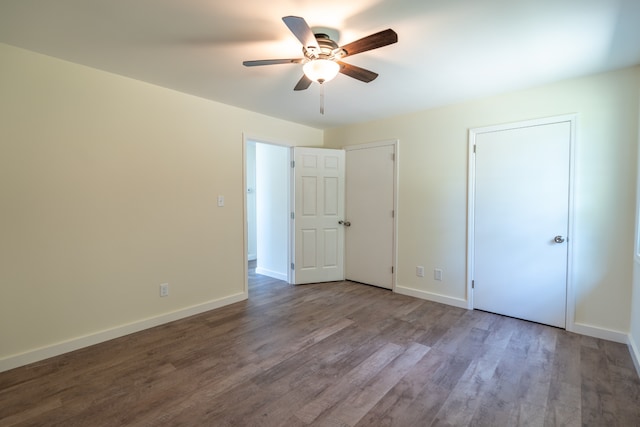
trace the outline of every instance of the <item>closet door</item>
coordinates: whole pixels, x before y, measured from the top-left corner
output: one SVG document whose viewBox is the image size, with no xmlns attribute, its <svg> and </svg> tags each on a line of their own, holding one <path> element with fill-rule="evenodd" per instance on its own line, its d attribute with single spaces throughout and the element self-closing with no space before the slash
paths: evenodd
<svg viewBox="0 0 640 427">
<path fill-rule="evenodd" d="M 562 122 L 476 133 L 475 138 L 475 177 L 473 272 L 473 304 L 474 308 L 564 328 L 566 308 L 568 251 L 571 122 Z"/>
</svg>

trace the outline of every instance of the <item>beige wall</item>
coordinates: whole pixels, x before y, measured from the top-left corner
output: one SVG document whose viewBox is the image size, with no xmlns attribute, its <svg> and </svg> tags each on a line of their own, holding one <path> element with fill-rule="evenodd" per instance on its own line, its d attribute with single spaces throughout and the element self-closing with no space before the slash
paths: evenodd
<svg viewBox="0 0 640 427">
<path fill-rule="evenodd" d="M 575 323 L 589 332 L 613 333 L 615 337 L 624 337 L 629 332 L 632 273 L 632 259 L 638 120 L 638 84 L 640 69 L 636 67 L 615 72 L 577 79 L 519 92 L 326 131 L 325 146 L 333 147 L 390 139 L 399 139 L 398 275 L 396 284 L 405 291 L 455 303 L 466 300 L 467 155 L 468 132 L 471 128 L 578 112 L 576 153 L 573 282 L 575 289 Z M 436 283 L 430 273 L 436 267 L 444 269 L 444 280 Z M 428 273 L 423 279 L 415 276 L 416 265 L 424 265 Z"/>
<path fill-rule="evenodd" d="M 243 133 L 296 145 L 322 145 L 322 131 L 268 117 L 0 44 L 0 363 L 20 354 L 161 316 L 187 308 L 244 297 L 243 234 Z M 170 297 L 159 298 L 159 284 L 170 283 Z M 216 207 L 216 195 L 225 195 L 226 207 Z"/>
</svg>

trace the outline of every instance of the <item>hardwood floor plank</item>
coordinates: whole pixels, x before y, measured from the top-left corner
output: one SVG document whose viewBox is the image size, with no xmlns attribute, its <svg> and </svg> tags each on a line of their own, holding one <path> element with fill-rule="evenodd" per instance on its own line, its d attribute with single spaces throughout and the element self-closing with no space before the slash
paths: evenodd
<svg viewBox="0 0 640 427">
<path fill-rule="evenodd" d="M 321 424 L 329 422 L 336 425 L 345 425 L 352 426 L 356 425 L 359 420 L 364 417 L 369 410 L 394 386 L 427 354 L 429 348 L 420 344 L 414 343 L 407 347 L 405 351 L 394 359 L 390 364 L 381 371 L 365 385 L 355 392 L 350 394 L 330 411 L 324 418 L 326 419 L 319 424 Z"/>
<path fill-rule="evenodd" d="M 357 426 L 375 425 L 400 426 L 429 425 L 469 365 L 472 359 L 449 355 L 438 350 L 431 349 L 392 389 L 387 392 L 360 422 Z"/>
<path fill-rule="evenodd" d="M 617 408 L 610 381 L 607 360 L 605 355 L 601 352 L 593 351 L 593 348 L 588 346 L 582 346 L 581 352 L 582 382 L 581 390 L 582 400 L 582 417 L 583 423 L 590 425 L 618 425 L 615 415 Z"/>
<path fill-rule="evenodd" d="M 581 353 L 580 335 L 562 331 L 558 333 L 551 372 L 551 379 L 545 414 L 545 426 L 582 426 L 582 392 L 581 385 L 582 379 L 580 351 Z"/>
<path fill-rule="evenodd" d="M 511 425 L 521 427 L 542 427 L 549 424 L 545 424 L 545 419 L 546 407 L 530 404 L 526 402 L 521 402 L 516 411 L 510 424 Z M 564 425 L 563 423 L 558 425 Z"/>
<path fill-rule="evenodd" d="M 391 343 L 388 343 L 339 380 L 333 385 L 326 389 L 313 400 L 295 413 L 296 417 L 302 421 L 308 424 L 312 422 L 325 411 L 332 407 L 350 393 L 354 387 L 359 387 L 364 384 L 381 370 L 403 351 L 402 347 Z"/>
<path fill-rule="evenodd" d="M 247 426 L 255 422 L 259 425 L 278 425 L 276 419 L 281 423 L 286 418 L 283 413 L 290 414 L 300 410 L 328 388 L 333 386 L 350 372 L 355 369 L 383 346 L 384 342 L 376 338 L 374 334 L 368 335 L 364 334 L 356 328 L 351 328 L 350 333 L 340 333 L 294 357 L 303 363 L 290 363 L 294 358 L 289 359 L 281 364 L 283 368 L 279 377 L 274 382 L 272 376 L 268 372 L 253 380 L 262 387 L 274 398 L 256 411 L 257 416 L 249 418 Z"/>
<path fill-rule="evenodd" d="M 251 269 L 248 300 L 6 372 L 0 373 L 0 426 L 185 426 L 204 425 L 227 426 L 429 426 L 433 425 L 550 426 L 640 426 L 640 381 L 626 346 L 486 312 L 471 311 L 396 294 L 386 290 L 347 281 L 295 286 L 257 274 Z"/>
<path fill-rule="evenodd" d="M 469 425 L 481 401 L 483 394 L 489 390 L 493 385 L 491 381 L 503 354 L 500 350 L 491 347 L 485 349 L 479 356 L 472 360 L 469 366 L 450 394 L 438 413 L 434 421 L 433 425 Z"/>
<path fill-rule="evenodd" d="M 545 419 L 544 426 L 558 426 L 577 427 L 585 425 L 582 421 L 582 417 L 581 408 L 569 405 L 565 405 L 557 402 L 552 405 L 548 406 L 545 413 Z"/>
<path fill-rule="evenodd" d="M 62 407 L 62 402 L 60 398 L 54 398 L 50 398 L 40 401 L 38 405 L 29 407 L 21 411 L 0 419 L 0 425 L 5 426 L 14 426 L 21 422 L 28 422 L 36 417 L 40 417 L 55 409 Z"/>
</svg>

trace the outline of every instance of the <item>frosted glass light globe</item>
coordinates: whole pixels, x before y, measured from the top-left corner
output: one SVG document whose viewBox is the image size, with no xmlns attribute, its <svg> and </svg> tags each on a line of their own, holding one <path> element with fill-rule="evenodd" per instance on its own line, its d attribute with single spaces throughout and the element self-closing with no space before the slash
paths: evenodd
<svg viewBox="0 0 640 427">
<path fill-rule="evenodd" d="M 315 59 L 304 64 L 303 69 L 305 75 L 313 81 L 323 83 L 331 80 L 338 74 L 340 67 L 335 61 L 324 59 Z"/>
</svg>

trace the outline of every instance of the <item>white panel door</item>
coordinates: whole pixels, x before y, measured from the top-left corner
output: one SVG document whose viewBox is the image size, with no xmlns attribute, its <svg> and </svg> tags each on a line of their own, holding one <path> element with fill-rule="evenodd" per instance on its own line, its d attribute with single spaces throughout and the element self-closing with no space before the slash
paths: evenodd
<svg viewBox="0 0 640 427">
<path fill-rule="evenodd" d="M 395 144 L 349 148 L 346 152 L 346 212 L 345 219 L 350 225 L 345 228 L 345 247 L 346 257 L 345 275 L 348 280 L 369 284 L 389 289 L 393 288 L 394 238 Z"/>
<path fill-rule="evenodd" d="M 564 328 L 566 306 L 568 246 L 566 242 L 568 232 L 571 126 L 569 121 L 482 133 L 476 134 L 475 173 L 473 298 L 474 308 Z"/>
<path fill-rule="evenodd" d="M 299 284 L 344 280 L 344 227 L 338 223 L 344 218 L 344 151 L 303 147 L 294 147 L 295 166 L 294 173 L 294 283 Z"/>
</svg>

